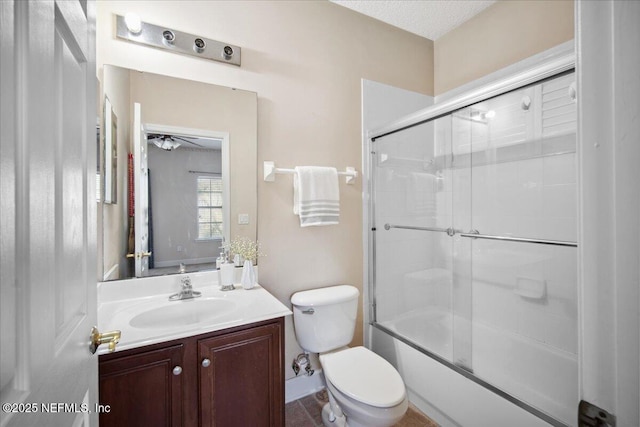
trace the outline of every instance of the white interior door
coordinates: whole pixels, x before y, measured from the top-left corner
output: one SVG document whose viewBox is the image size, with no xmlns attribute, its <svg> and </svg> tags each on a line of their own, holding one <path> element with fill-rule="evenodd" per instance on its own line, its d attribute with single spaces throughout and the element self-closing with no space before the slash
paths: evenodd
<svg viewBox="0 0 640 427">
<path fill-rule="evenodd" d="M 2 198 L 0 219 L 2 327 L 0 333 L 1 384 L 0 397 L 4 409 L 0 412 L 0 426 L 73 426 L 97 424 L 97 413 L 89 413 L 97 400 L 97 357 L 89 352 L 88 341 L 91 328 L 96 322 L 96 204 L 95 199 L 96 147 L 95 4 L 91 1 L 62 1 L 45 0 L 37 2 L 0 1 L 1 84 L 0 185 Z"/>
<path fill-rule="evenodd" d="M 136 277 L 145 277 L 148 273 L 150 252 L 149 251 L 149 220 L 148 175 L 147 136 L 142 124 L 141 111 L 141 105 L 138 103 L 134 103 L 134 123 L 133 130 L 134 152 L 134 191 L 135 253 L 135 271 Z"/>
</svg>

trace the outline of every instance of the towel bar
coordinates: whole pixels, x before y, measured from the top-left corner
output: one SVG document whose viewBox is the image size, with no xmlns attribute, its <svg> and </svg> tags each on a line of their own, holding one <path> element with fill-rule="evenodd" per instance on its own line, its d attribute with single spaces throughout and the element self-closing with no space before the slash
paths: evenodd
<svg viewBox="0 0 640 427">
<path fill-rule="evenodd" d="M 264 175 L 264 181 L 269 182 L 275 182 L 275 174 L 294 174 L 296 169 L 280 168 L 276 168 L 274 161 L 264 161 L 264 165 L 263 169 Z M 352 167 L 346 167 L 345 171 L 339 171 L 337 175 L 344 176 L 347 184 L 353 184 L 359 173 Z"/>
</svg>

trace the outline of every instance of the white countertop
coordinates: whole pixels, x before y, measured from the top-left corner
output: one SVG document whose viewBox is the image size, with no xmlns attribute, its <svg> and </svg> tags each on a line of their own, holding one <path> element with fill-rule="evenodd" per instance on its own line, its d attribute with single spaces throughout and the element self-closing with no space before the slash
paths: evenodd
<svg viewBox="0 0 640 427">
<path fill-rule="evenodd" d="M 121 330 L 121 337 L 115 352 L 220 330 L 290 315 L 293 313 L 282 303 L 258 284 L 253 289 L 247 290 L 236 284 L 236 290 L 223 292 L 219 290 L 216 271 L 181 275 L 165 276 L 100 283 L 98 290 L 98 327 L 101 332 Z M 215 305 L 203 316 L 195 316 L 187 321 L 165 322 L 138 327 L 131 325 L 133 319 L 142 314 L 154 311 L 162 317 L 163 311 L 169 315 L 181 315 L 182 309 L 187 317 L 197 306 L 201 310 L 202 305 L 212 301 L 225 308 L 218 313 Z M 194 290 L 202 293 L 201 297 L 187 300 L 169 301 L 168 297 L 180 290 L 180 279 L 185 276 L 190 276 Z M 98 354 L 105 354 L 109 352 L 106 344 L 98 348 Z"/>
</svg>

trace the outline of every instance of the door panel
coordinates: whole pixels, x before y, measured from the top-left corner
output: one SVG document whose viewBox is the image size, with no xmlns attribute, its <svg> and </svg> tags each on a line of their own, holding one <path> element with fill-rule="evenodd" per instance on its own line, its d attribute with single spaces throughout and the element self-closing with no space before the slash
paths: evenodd
<svg viewBox="0 0 640 427">
<path fill-rule="evenodd" d="M 55 167 L 56 179 L 51 183 L 55 188 L 55 252 L 60 261 L 56 263 L 57 275 L 54 292 L 56 297 L 56 337 L 63 342 L 78 324 L 86 312 L 87 285 L 85 287 L 87 277 L 86 264 L 76 261 L 84 259 L 83 231 L 87 226 L 84 215 L 79 215 L 83 209 L 83 180 L 84 176 L 83 163 L 83 147 L 86 142 L 81 136 L 86 132 L 87 124 L 77 119 L 82 116 L 87 106 L 84 99 L 85 91 L 76 89 L 79 85 L 84 87 L 86 60 L 84 53 L 76 46 L 78 41 L 60 17 L 56 15 L 56 31 L 54 49 L 56 98 L 63 107 L 57 111 L 58 136 L 55 146 Z"/>
<path fill-rule="evenodd" d="M 2 129 L 2 289 L 3 312 L 1 336 L 2 346 L 2 386 L 0 397 L 3 403 L 37 403 L 37 413 L 0 413 L 2 425 L 86 425 L 97 422 L 97 417 L 87 412 L 97 395 L 97 358 L 88 351 L 88 338 L 91 327 L 96 323 L 95 236 L 95 120 L 95 19 L 93 2 L 64 1 L 8 2 L 0 3 L 2 27 Z M 71 405 L 60 411 L 43 413 L 50 401 Z"/>
</svg>

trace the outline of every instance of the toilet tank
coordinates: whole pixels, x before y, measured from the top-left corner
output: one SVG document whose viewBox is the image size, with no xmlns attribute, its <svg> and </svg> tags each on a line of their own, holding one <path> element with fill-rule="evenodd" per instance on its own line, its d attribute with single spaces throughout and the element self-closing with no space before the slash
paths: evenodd
<svg viewBox="0 0 640 427">
<path fill-rule="evenodd" d="M 291 301 L 293 306 L 294 325 L 296 337 L 299 344 L 306 352 L 319 353 L 330 351 L 348 345 L 352 340 L 355 328 L 359 290 L 351 285 L 340 285 L 298 292 L 292 295 Z"/>
</svg>

